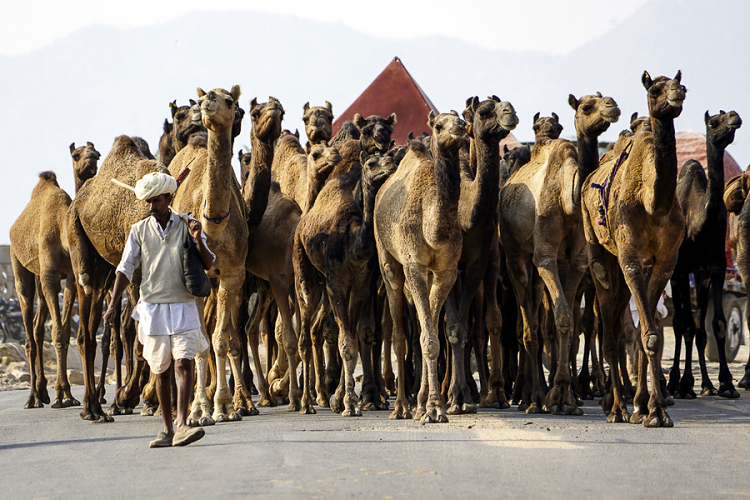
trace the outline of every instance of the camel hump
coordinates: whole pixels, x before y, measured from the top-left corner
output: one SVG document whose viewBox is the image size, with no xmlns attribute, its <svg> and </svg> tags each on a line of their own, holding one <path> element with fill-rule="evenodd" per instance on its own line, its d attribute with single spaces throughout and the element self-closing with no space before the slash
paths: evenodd
<svg viewBox="0 0 750 500">
<path fill-rule="evenodd" d="M 40 181 L 49 182 L 59 187 L 57 180 L 56 174 L 52 171 L 44 171 L 39 174 Z"/>
<path fill-rule="evenodd" d="M 704 170 L 700 163 L 697 160 L 691 159 L 685 162 L 680 170 L 678 174 L 678 181 L 689 175 L 703 181 L 708 181 Z"/>
<path fill-rule="evenodd" d="M 725 189 L 723 197 L 724 202 L 728 211 L 732 213 L 739 214 L 742 209 L 746 197 L 750 188 L 750 177 L 744 173 L 730 179 L 725 185 Z"/>
</svg>

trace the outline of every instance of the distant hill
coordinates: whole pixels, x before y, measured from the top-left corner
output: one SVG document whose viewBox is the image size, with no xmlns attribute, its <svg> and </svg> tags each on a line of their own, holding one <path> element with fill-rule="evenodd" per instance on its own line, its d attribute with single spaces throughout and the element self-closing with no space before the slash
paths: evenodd
<svg viewBox="0 0 750 500">
<path fill-rule="evenodd" d="M 614 140 L 632 112 L 646 113 L 645 92 L 639 80 L 643 71 L 672 76 L 680 68 L 689 91 L 682 116 L 676 120 L 676 129 L 704 132 L 703 113 L 733 109 L 750 121 L 750 104 L 744 94 L 750 86 L 750 71 L 742 50 L 750 45 L 750 33 L 744 25 L 750 17 L 750 3 L 729 0 L 659 1 L 646 5 L 606 35 L 563 57 L 484 50 L 449 38 L 437 37 L 395 42 L 359 34 L 341 25 L 306 21 L 294 17 L 247 13 L 212 13 L 189 15 L 163 25 L 126 30 L 97 27 L 81 30 L 42 49 L 15 58 L 0 57 L 0 72 L 3 76 L 4 118 L 0 124 L 0 171 L 3 177 L 0 187 L 0 244 L 9 243 L 8 230 L 28 201 L 39 171 L 55 170 L 63 188 L 73 195 L 73 179 L 68 144 L 90 141 L 106 156 L 117 134 L 141 135 L 156 150 L 170 100 L 185 103 L 196 95 L 195 88 L 242 86 L 241 106 L 246 109 L 253 96 L 264 102 L 270 94 L 280 99 L 286 110 L 284 127 L 304 133 L 301 118 L 304 102 L 317 105 L 330 100 L 335 114 L 343 112 L 396 55 L 440 111 L 462 110 L 467 97 L 495 94 L 513 103 L 522 121 L 514 134 L 519 140 L 532 140 L 531 119 L 534 113 L 559 113 L 566 138 L 574 135 L 572 111 L 567 104 L 568 94 L 582 95 L 600 91 L 615 98 L 623 112 L 623 118 L 601 137 L 605 141 Z M 744 127 L 728 150 L 743 169 L 750 161 L 749 124 Z M 234 147 L 249 149 L 249 124 L 248 120 Z"/>
</svg>

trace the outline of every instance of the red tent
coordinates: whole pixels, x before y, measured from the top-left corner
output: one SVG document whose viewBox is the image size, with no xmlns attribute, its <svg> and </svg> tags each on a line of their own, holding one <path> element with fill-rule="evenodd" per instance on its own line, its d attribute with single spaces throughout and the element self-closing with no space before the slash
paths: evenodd
<svg viewBox="0 0 750 500">
<path fill-rule="evenodd" d="M 345 121 L 352 120 L 356 112 L 366 118 L 371 115 L 377 115 L 386 118 L 392 113 L 396 113 L 397 120 L 392 137 L 398 144 L 405 144 L 409 133 L 419 136 L 424 132 L 430 132 L 426 122 L 430 109 L 438 115 L 438 110 L 415 81 L 403 65 L 399 58 L 395 57 L 381 73 L 364 91 L 333 123 L 333 135 L 337 132 Z"/>
</svg>

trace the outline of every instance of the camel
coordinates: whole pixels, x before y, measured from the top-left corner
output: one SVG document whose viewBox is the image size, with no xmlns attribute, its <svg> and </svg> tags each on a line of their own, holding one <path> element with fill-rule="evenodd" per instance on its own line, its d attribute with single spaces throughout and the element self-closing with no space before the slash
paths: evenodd
<svg viewBox="0 0 750 500">
<path fill-rule="evenodd" d="M 373 213 L 376 192 L 396 167 L 392 156 L 376 154 L 369 156 L 363 151 L 360 156 L 363 209 L 356 203 L 353 192 L 359 179 L 359 175 L 340 176 L 330 180 L 319 193 L 317 202 L 300 219 L 294 238 L 293 256 L 297 297 L 300 310 L 300 332 L 299 347 L 304 363 L 304 382 L 300 414 L 316 413 L 312 405 L 312 346 L 310 330 L 313 313 L 322 300 L 324 310 L 331 309 L 338 327 L 338 345 L 344 368 L 341 382 L 330 402 L 331 408 L 345 416 L 362 416 L 354 389 L 354 370 L 357 360 L 357 340 L 355 336 L 361 312 L 368 298 L 371 278 L 368 265 L 376 252 L 373 230 Z M 326 287 L 319 286 L 322 281 Z"/>
<path fill-rule="evenodd" d="M 340 164 L 341 158 L 338 149 L 321 144 L 316 144 L 310 147 L 310 151 L 307 155 L 302 148 L 297 137 L 292 134 L 284 134 L 277 141 L 273 165 L 271 169 L 272 180 L 277 181 L 282 192 L 295 200 L 305 214 L 310 209 L 323 185 L 336 165 Z"/>
<path fill-rule="evenodd" d="M 108 422 L 114 420 L 102 410 L 94 377 L 94 363 L 96 344 L 96 332 L 101 321 L 103 301 L 114 280 L 114 268 L 120 261 L 121 255 L 132 224 L 148 216 L 148 207 L 136 199 L 133 193 L 112 183 L 113 179 L 132 186 L 144 175 L 151 172 L 168 172 L 160 162 L 145 157 L 131 137 L 119 135 L 101 166 L 98 174 L 83 185 L 69 209 L 67 217 L 67 234 L 79 305 L 79 350 L 84 360 L 84 397 L 81 417 L 86 420 Z M 138 398 L 138 383 L 142 361 L 130 375 L 129 384 L 118 392 L 115 403 L 131 407 Z M 138 285 L 138 276 L 127 290 L 131 304 L 137 303 Z"/>
<path fill-rule="evenodd" d="M 571 306 L 586 267 L 585 244 L 581 228 L 580 194 L 583 180 L 598 164 L 598 136 L 619 118 L 620 111 L 613 99 L 598 93 L 577 98 L 571 94 L 568 102 L 574 110 L 578 149 L 569 141 L 543 139 L 534 147 L 530 161 L 513 174 L 500 192 L 500 239 L 505 251 L 509 274 L 523 322 L 523 348 L 521 363 L 526 371 L 524 380 L 532 386 L 525 390 L 524 405 L 528 414 L 546 411 L 571 415 L 582 415 L 571 389 L 570 349 L 575 319 Z M 537 309 L 541 300 L 540 279 L 545 284 L 554 317 L 558 348 L 554 387 L 544 396 L 539 376 L 537 335 L 539 324 Z"/>
<path fill-rule="evenodd" d="M 559 122 L 559 118 L 557 114 L 553 112 L 550 117 L 540 117 L 540 113 L 538 111 L 533 118 L 533 129 L 535 136 L 535 143 L 538 144 L 543 138 L 554 139 L 558 139 L 564 127 Z"/>
<path fill-rule="evenodd" d="M 431 111 L 428 116 L 428 123 L 433 133 L 429 152 L 421 141 L 410 141 L 408 149 L 397 170 L 381 188 L 376 198 L 374 215 L 375 233 L 380 269 L 386 287 L 393 328 L 393 341 L 398 363 L 398 394 L 390 419 L 411 418 L 405 383 L 405 340 L 403 324 L 404 285 L 413 299 L 419 320 L 423 370 L 415 417 L 423 423 L 448 422 L 445 405 L 440 396 L 437 367 L 440 344 L 438 333 L 438 323 L 443 305 L 457 278 L 457 267 L 462 249 L 462 236 L 458 215 L 461 182 L 459 160 L 459 153 L 467 134 L 465 123 L 455 111 L 437 116 Z"/>
<path fill-rule="evenodd" d="M 693 390 L 692 357 L 693 337 L 696 341 L 702 381 L 701 396 L 716 395 L 727 398 L 736 398 L 740 396 L 734 387 L 724 348 L 727 322 L 724 316 L 722 303 L 726 262 L 725 238 L 727 223 L 727 212 L 723 201 L 724 181 L 724 152 L 727 146 L 733 142 L 736 131 L 743 123 L 736 111 L 722 112 L 712 116 L 706 110 L 705 117 L 708 179 L 701 164 L 692 159 L 685 163 L 679 173 L 676 194 L 686 223 L 684 239 L 680 247 L 678 260 L 671 279 L 673 293 L 675 345 L 674 363 L 670 371 L 668 392 L 679 398 L 696 398 Z M 705 359 L 706 334 L 705 323 L 709 294 L 714 306 L 712 325 L 719 355 L 720 367 L 719 375 L 720 389 L 716 390 L 708 376 Z M 698 309 L 699 325 L 695 326 L 690 298 L 689 273 L 694 274 Z M 683 335 L 685 340 L 685 370 L 681 380 L 679 366 L 681 342 Z"/>
<path fill-rule="evenodd" d="M 734 262 L 744 283 L 750 283 L 750 205 L 747 201 L 750 190 L 750 176 L 746 172 L 729 180 L 725 187 L 724 200 L 728 211 L 735 214 L 731 229 L 736 243 Z M 746 390 L 750 390 L 750 357 L 745 366 L 745 371 L 737 386 Z M 750 318 L 750 309 L 747 310 L 748 318 Z"/>
<path fill-rule="evenodd" d="M 652 131 L 640 129 L 628 143 L 614 150 L 586 180 L 586 187 L 582 195 L 584 229 L 587 243 L 589 264 L 602 316 L 604 354 L 610 366 L 610 391 L 602 402 L 608 422 L 628 422 L 649 427 L 670 427 L 674 425 L 666 410 L 666 403 L 661 385 L 661 357 L 663 346 L 663 333 L 660 319 L 655 313 L 657 302 L 674 270 L 685 229 L 685 221 L 676 194 L 677 172 L 674 121 L 681 113 L 686 91 L 679 70 L 674 78 L 661 76 L 654 79 L 645 71 L 641 78 L 646 91 Z M 621 319 L 632 293 L 640 319 L 640 335 L 636 335 L 639 371 L 633 414 L 629 416 L 622 390 L 618 364 L 618 346 L 623 339 L 624 331 Z M 651 377 L 651 391 L 649 396 L 646 373 Z"/>
<path fill-rule="evenodd" d="M 26 334 L 26 354 L 30 364 L 31 391 L 24 408 L 39 408 L 50 403 L 43 363 L 44 325 L 48 311 L 52 317 L 52 339 L 55 346 L 57 361 L 57 373 L 53 409 L 81 405 L 71 394 L 67 373 L 67 356 L 71 333 L 71 313 L 76 296 L 75 289 L 75 279 L 70 261 L 65 220 L 71 200 L 67 193 L 60 188 L 55 174 L 49 171 L 40 174 L 40 180 L 34 189 L 29 203 L 10 229 L 11 258 Z M 76 148 L 74 143 L 69 146 L 73 162 L 76 193 L 86 181 L 96 175 L 100 154 L 89 141 L 86 146 Z M 61 287 L 60 279 L 65 279 L 62 312 L 58 300 Z M 34 318 L 34 295 L 37 290 L 39 294 L 39 307 Z"/>
<path fill-rule="evenodd" d="M 219 88 L 207 92 L 197 88 L 202 122 L 208 132 L 207 149 L 191 143 L 177 153 L 170 166 L 170 173 L 177 178 L 184 177 L 171 205 L 180 213 L 199 214 L 209 248 L 217 255 L 214 264 L 208 274 L 215 286 L 216 311 L 214 320 L 206 321 L 213 326 L 210 336 L 216 363 L 216 390 L 214 394 L 213 413 L 209 415 L 210 404 L 205 391 L 207 351 L 196 356 L 198 373 L 196 394 L 188 420 L 189 425 L 209 425 L 213 422 L 233 421 L 258 414 L 241 374 L 238 329 L 239 311 L 245 275 L 249 218 L 260 220 L 267 203 L 269 177 L 259 168 L 258 203 L 252 212 L 248 212 L 232 167 L 232 136 L 240 87 L 236 85 L 229 91 Z M 268 114 L 274 123 L 283 110 L 273 105 L 264 110 L 253 99 L 251 113 L 254 119 Z M 228 356 L 234 379 L 234 398 L 232 399 L 226 378 L 226 363 Z M 263 144 L 253 141 L 253 162 L 262 162 L 264 157 Z"/>
<path fill-rule="evenodd" d="M 364 151 L 369 155 L 377 153 L 386 154 L 393 145 L 391 139 L 393 127 L 397 122 L 396 114 L 392 113 L 387 119 L 373 114 L 365 119 L 357 112 L 354 117 L 353 122 L 359 133 L 359 139 L 351 139 L 344 142 L 337 142 L 338 135 L 330 141 L 330 145 L 337 148 L 342 159 L 329 175 L 329 180 L 339 175 L 346 174 L 352 169 L 359 170 L 360 152 Z"/>
<path fill-rule="evenodd" d="M 308 138 L 308 142 L 305 149 L 306 153 L 310 153 L 310 146 L 317 144 L 322 144 L 327 145 L 332 135 L 333 112 L 331 103 L 326 100 L 325 107 L 319 106 L 310 107 L 309 102 L 304 105 L 303 110 L 303 121 L 305 125 L 305 131 Z"/>
<path fill-rule="evenodd" d="M 172 101 L 169 105 L 173 121 L 171 125 L 166 119 L 163 126 L 163 133 L 159 143 L 159 157 L 161 162 L 168 167 L 176 154 L 178 152 L 186 146 L 191 134 L 207 131 L 201 121 L 200 109 L 198 103 L 192 99 L 189 100 L 190 105 L 182 106 L 177 106 L 176 101 Z"/>
<path fill-rule="evenodd" d="M 529 162 L 531 156 L 531 150 L 528 145 L 517 146 L 512 149 L 508 149 L 507 145 L 504 145 L 503 154 L 503 158 L 507 171 L 507 176 L 511 175 L 522 166 Z M 503 187 L 508 178 L 500 180 Z"/>
<path fill-rule="evenodd" d="M 462 232 L 462 250 L 458 265 L 461 270 L 454 291 L 446 300 L 446 333 L 451 349 L 451 378 L 447 404 L 448 414 L 458 414 L 476 411 L 477 406 L 472 401 L 467 383 L 464 362 L 464 347 L 469 341 L 469 312 L 476 293 L 484 280 L 487 284 L 484 289 L 486 307 L 485 318 L 492 340 L 492 374 L 489 382 L 489 391 L 482 402 L 484 406 L 507 405 L 503 387 L 500 351 L 498 347 L 502 320 L 495 294 L 499 268 L 499 254 L 497 228 L 498 187 L 500 180 L 500 156 L 499 143 L 518 125 L 518 118 L 512 104 L 493 96 L 481 102 L 477 96 L 467 99 L 463 116 L 467 124 L 467 131 L 473 142 L 472 150 L 476 152 L 477 164 L 476 177 L 470 181 L 462 179 L 458 212 L 458 223 Z M 483 379 L 483 390 L 488 391 L 486 383 Z M 484 378 L 484 372 L 480 370 L 480 377 Z"/>
</svg>

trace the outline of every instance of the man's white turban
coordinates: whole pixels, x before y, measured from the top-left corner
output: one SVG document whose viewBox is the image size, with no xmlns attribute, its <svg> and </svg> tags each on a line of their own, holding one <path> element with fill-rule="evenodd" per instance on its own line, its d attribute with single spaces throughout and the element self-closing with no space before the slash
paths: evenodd
<svg viewBox="0 0 750 500">
<path fill-rule="evenodd" d="M 177 183 L 175 179 L 168 174 L 155 172 L 144 175 L 135 185 L 135 194 L 138 199 L 145 201 L 155 197 L 161 194 L 174 194 L 177 188 Z"/>
</svg>

